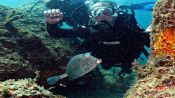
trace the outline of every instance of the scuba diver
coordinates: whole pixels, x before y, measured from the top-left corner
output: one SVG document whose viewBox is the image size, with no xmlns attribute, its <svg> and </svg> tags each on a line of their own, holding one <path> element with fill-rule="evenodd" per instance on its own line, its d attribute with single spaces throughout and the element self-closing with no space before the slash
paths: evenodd
<svg viewBox="0 0 175 98">
<path fill-rule="evenodd" d="M 29 12 L 33 17 L 32 12 L 33 10 L 38 4 L 43 3 L 47 8 L 52 9 L 60 9 L 64 14 L 64 19 L 63 17 L 62 22 L 66 22 L 66 24 L 75 28 L 79 26 L 88 24 L 90 19 L 89 15 L 88 14 L 88 10 L 90 5 L 92 5 L 97 2 L 102 1 L 106 1 L 104 0 L 37 0 L 34 4 L 29 11 Z M 126 4 L 121 6 L 120 7 L 120 8 L 131 9 L 131 8 L 135 10 L 143 10 L 152 11 L 153 9 L 153 5 L 154 7 L 155 2 L 146 2 L 134 4 L 125 2 L 127 3 Z M 79 17 L 76 16 L 78 15 Z M 60 23 L 61 25 L 61 22 Z"/>
<path fill-rule="evenodd" d="M 88 13 L 88 11 L 89 7 L 95 3 L 102 1 L 106 1 L 104 0 L 41 0 L 46 6 L 47 8 L 52 9 L 59 9 L 64 13 L 64 17 L 62 21 L 66 22 L 69 26 L 76 27 L 81 26 L 79 25 L 84 25 L 88 24 L 90 19 Z M 126 8 L 131 9 L 131 8 L 135 10 L 143 10 L 152 11 L 153 9 L 153 5 L 154 7 L 155 2 L 144 2 L 142 3 L 133 4 L 131 3 L 127 3 L 124 5 L 120 6 L 120 8 Z M 79 17 L 76 16 L 79 15 Z M 83 19 L 83 20 L 81 19 L 82 17 Z"/>
<path fill-rule="evenodd" d="M 96 3 L 91 6 L 90 7 L 90 11 L 89 9 L 90 14 L 89 16 L 90 20 L 89 24 L 85 26 L 81 26 L 77 28 L 69 29 L 64 29 L 59 27 L 64 15 L 63 14 L 60 9 L 52 9 L 45 11 L 44 12 L 46 18 L 47 26 L 47 30 L 49 34 L 53 37 L 59 37 L 57 38 L 65 37 L 69 37 L 73 38 L 78 37 L 84 39 L 83 43 L 80 47 L 85 51 L 87 52 L 91 52 L 91 55 L 102 60 L 102 68 L 107 69 L 105 70 L 109 69 L 114 66 L 121 67 L 121 71 L 118 74 L 121 78 L 125 73 L 130 74 L 132 71 L 132 63 L 135 59 L 139 57 L 141 53 L 145 51 L 145 53 L 147 52 L 144 47 L 145 46 L 149 47 L 150 43 L 149 34 L 145 32 L 145 30 L 140 27 L 137 22 L 135 18 L 135 14 L 133 9 L 131 9 L 131 13 L 128 13 L 128 10 L 122 9 L 115 3 L 114 2 L 106 1 L 102 1 Z"/>
</svg>

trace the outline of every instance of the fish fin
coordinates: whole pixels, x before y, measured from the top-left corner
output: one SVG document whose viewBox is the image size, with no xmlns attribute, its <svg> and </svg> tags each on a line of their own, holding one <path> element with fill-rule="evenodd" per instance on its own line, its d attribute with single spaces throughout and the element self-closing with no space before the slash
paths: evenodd
<svg viewBox="0 0 175 98">
<path fill-rule="evenodd" d="M 64 74 L 51 77 L 47 78 L 47 82 L 49 85 L 53 85 L 59 81 L 60 80 L 68 76 L 67 73 L 64 73 Z"/>
</svg>

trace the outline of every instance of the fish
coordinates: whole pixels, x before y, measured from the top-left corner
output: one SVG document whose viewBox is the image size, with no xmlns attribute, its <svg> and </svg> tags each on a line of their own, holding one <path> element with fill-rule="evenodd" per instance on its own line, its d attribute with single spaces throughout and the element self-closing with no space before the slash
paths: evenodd
<svg viewBox="0 0 175 98">
<path fill-rule="evenodd" d="M 84 53 L 76 55 L 75 56 L 71 58 L 67 65 L 66 70 L 66 72 L 65 73 L 61 75 L 57 75 L 52 77 L 50 77 L 47 79 L 47 83 L 50 85 L 54 85 L 56 83 L 60 80 L 66 77 L 69 77 L 70 80 L 73 80 L 82 76 L 93 70 L 95 68 L 100 64 L 102 63 L 102 60 L 93 56 L 89 53 Z"/>
</svg>

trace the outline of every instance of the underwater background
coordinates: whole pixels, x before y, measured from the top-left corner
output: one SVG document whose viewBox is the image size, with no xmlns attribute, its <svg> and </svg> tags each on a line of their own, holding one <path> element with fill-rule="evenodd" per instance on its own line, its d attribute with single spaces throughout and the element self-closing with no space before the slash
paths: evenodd
<svg viewBox="0 0 175 98">
<path fill-rule="evenodd" d="M 152 17 L 152 11 L 148 11 L 143 9 L 138 9 L 140 10 L 135 10 L 136 14 L 136 18 L 142 27 L 147 28 L 149 25 L 151 21 Z M 22 6 L 23 4 L 27 4 L 27 3 L 39 1 L 40 0 L 13 0 L 13 2 L 10 0 L 0 0 L 0 4 L 3 5 L 8 6 L 13 8 L 17 8 Z M 135 4 L 147 2 L 156 2 L 156 0 L 145 0 L 147 1 L 139 0 L 110 0 L 116 2 L 121 5 L 126 4 Z M 150 7 L 155 5 L 149 5 L 147 6 L 146 4 L 146 7 Z"/>
<path fill-rule="evenodd" d="M 154 5 L 155 2 L 156 4 L 156 0 L 145 0 L 147 1 L 139 0 L 110 0 L 116 2 L 120 5 L 131 4 L 139 4 L 147 2 L 151 2 L 151 4 L 145 5 L 146 6 L 142 5 L 143 6 L 145 6 L 141 9 L 135 9 L 135 14 L 136 12 L 135 18 L 136 16 L 137 21 L 140 25 L 142 27 L 145 29 L 149 26 L 152 20 L 152 11 L 148 9 L 153 9 Z M 14 0 L 12 3 L 11 0 L 0 0 L 0 4 L 3 5 L 8 6 L 14 8 L 22 7 L 24 5 L 32 2 L 36 2 L 40 0 Z M 141 57 L 145 59 L 143 60 L 138 59 L 139 62 L 143 64 L 145 64 L 147 60 L 147 58 L 142 54 L 141 53 Z M 64 24 L 65 29 L 66 27 L 68 28 L 70 27 L 66 24 Z M 147 48 L 148 51 L 151 51 L 149 50 L 151 49 Z"/>
<path fill-rule="evenodd" d="M 108 71 L 100 69 L 105 74 L 109 75 L 110 76 L 106 77 L 107 83 L 112 83 L 116 82 L 119 84 L 114 85 L 106 84 L 102 84 L 98 85 L 99 87 L 100 88 L 92 91 L 94 92 L 91 92 L 88 88 L 86 91 L 86 89 L 78 90 L 73 91 L 73 90 L 68 91 L 67 90 L 68 94 L 65 94 L 67 98 L 123 98 L 123 95 L 130 86 L 134 81 L 137 75 L 136 73 L 131 74 L 130 76 L 125 76 L 127 77 L 123 80 L 119 80 L 116 76 L 115 72 L 118 72 L 119 69 L 117 68 L 113 68 Z M 150 24 L 152 20 L 152 11 L 147 10 L 143 9 L 137 9 L 135 10 L 136 14 L 136 18 L 138 22 L 142 27 L 146 29 Z M 37 0 L 4 0 L 0 0 L 0 4 L 3 5 L 14 8 L 18 8 L 24 5 L 29 3 L 39 1 Z M 123 4 L 137 4 L 147 2 L 156 2 L 156 0 L 145 0 L 147 1 L 141 0 L 112 0 L 115 2 L 122 5 Z M 140 55 L 144 58 L 144 61 L 140 60 L 137 60 L 141 63 L 146 63 L 147 59 L 144 55 Z M 54 90 L 53 92 L 57 94 L 64 94 L 64 92 L 60 93 L 58 92 L 62 92 L 60 90 L 56 91 Z M 149 7 L 154 5 L 150 5 L 146 7 Z M 98 79 L 97 82 L 99 82 Z M 97 74 L 99 73 L 94 73 Z M 148 50 L 149 52 L 149 49 Z"/>
</svg>

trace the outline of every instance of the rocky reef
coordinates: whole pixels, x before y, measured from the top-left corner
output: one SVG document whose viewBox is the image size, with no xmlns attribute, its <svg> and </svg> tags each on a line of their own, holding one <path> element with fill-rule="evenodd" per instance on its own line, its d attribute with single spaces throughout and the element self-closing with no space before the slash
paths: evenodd
<svg viewBox="0 0 175 98">
<path fill-rule="evenodd" d="M 175 96 L 175 43 L 175 15 L 175 1 L 173 0 L 158 0 L 154 9 L 153 16 L 153 20 L 151 26 L 152 30 L 150 34 L 151 38 L 151 54 L 147 64 L 138 70 L 138 80 L 136 84 L 134 84 L 132 88 L 126 93 L 125 97 L 128 98 L 174 98 Z"/>
<path fill-rule="evenodd" d="M 4 6 L 0 6 L 0 50 L 1 48 L 0 55 L 0 68 L 1 66 L 0 75 L 0 80 L 13 79 L 25 78 L 30 77 L 34 77 L 35 75 L 33 71 L 38 70 L 42 72 L 47 70 L 44 69 L 50 70 L 54 69 L 58 71 L 62 71 L 64 70 L 58 67 L 60 66 L 65 66 L 70 57 L 74 52 L 75 48 L 70 46 L 71 40 L 67 39 L 55 39 L 50 37 L 47 33 L 45 27 L 44 16 L 31 16 L 28 11 L 24 8 L 18 9 L 14 9 L 8 8 Z M 41 13 L 39 10 L 37 11 Z M 12 76 L 13 73 L 13 78 Z"/>
<path fill-rule="evenodd" d="M 65 66 L 72 55 L 75 54 L 76 46 L 74 48 L 72 44 L 74 40 L 72 39 L 58 39 L 50 37 L 47 32 L 45 27 L 45 23 L 43 13 L 43 9 L 39 8 L 33 10 L 32 15 L 30 9 L 33 5 L 32 3 L 31 5 L 25 6 L 22 8 L 14 9 L 3 6 L 0 5 L 0 81 L 5 81 L 9 79 L 13 79 L 17 80 L 19 79 L 30 78 L 34 79 L 36 76 L 35 72 L 40 70 L 39 77 L 36 82 L 40 85 L 45 85 L 43 86 L 47 87 L 46 80 L 49 76 L 52 76 L 63 73 L 65 70 L 63 67 Z M 12 80 L 5 82 L 6 83 L 11 81 Z M 1 87 L 3 86 L 2 84 Z"/>
<path fill-rule="evenodd" d="M 27 78 L 29 79 L 22 79 L 17 81 L 13 80 L 9 80 L 2 82 L 0 82 L 0 98 L 66 98 L 62 96 L 57 96 L 52 94 L 52 93 L 47 90 L 44 89 L 44 87 L 41 87 L 37 85 L 33 79 Z"/>
</svg>

